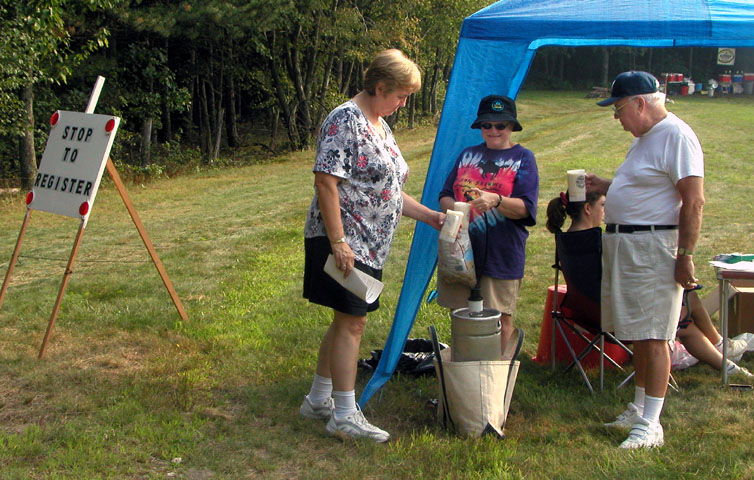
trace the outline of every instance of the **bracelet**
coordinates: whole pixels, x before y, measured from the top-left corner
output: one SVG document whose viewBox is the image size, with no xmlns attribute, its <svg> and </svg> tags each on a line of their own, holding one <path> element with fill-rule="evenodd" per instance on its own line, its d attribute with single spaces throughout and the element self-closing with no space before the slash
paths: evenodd
<svg viewBox="0 0 754 480">
<path fill-rule="evenodd" d="M 499 194 L 498 195 L 499 199 L 497 205 L 493 208 L 497 208 L 501 205 L 503 197 Z"/>
<path fill-rule="evenodd" d="M 346 243 L 346 239 L 345 237 L 341 237 L 335 241 L 331 242 L 331 244 L 335 244 Z"/>
</svg>

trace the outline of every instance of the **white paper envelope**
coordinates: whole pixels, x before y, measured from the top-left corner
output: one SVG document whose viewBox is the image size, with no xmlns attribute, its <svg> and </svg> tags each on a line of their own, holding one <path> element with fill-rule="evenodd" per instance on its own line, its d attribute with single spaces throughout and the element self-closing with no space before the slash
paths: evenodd
<svg viewBox="0 0 754 480">
<path fill-rule="evenodd" d="M 345 277 L 343 272 L 337 268 L 333 255 L 329 254 L 323 270 L 343 287 L 369 304 L 373 303 L 379 296 L 384 286 L 382 282 L 367 274 L 357 269 L 352 270 L 348 277 Z"/>
</svg>

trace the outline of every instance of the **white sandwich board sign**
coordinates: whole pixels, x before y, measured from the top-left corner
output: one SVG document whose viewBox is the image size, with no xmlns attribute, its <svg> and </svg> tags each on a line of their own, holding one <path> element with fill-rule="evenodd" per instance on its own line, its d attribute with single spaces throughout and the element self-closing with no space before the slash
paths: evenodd
<svg viewBox="0 0 754 480">
<path fill-rule="evenodd" d="M 54 113 L 50 120 L 51 129 L 32 189 L 26 199 L 28 208 L 82 219 L 85 226 L 88 220 L 121 118 L 110 115 L 103 115 L 59 110 Z"/>
<path fill-rule="evenodd" d="M 73 272 L 73 266 L 103 173 L 107 170 L 126 207 L 182 319 L 187 322 L 188 317 L 173 286 L 109 155 L 121 118 L 109 115 L 93 114 L 104 82 L 104 77 L 98 76 L 86 109 L 85 113 L 57 110 L 50 119 L 51 128 L 45 150 L 32 189 L 26 196 L 27 211 L 0 292 L 0 302 L 1 306 L 19 254 L 32 211 L 38 210 L 81 219 L 78 231 L 40 350 L 38 358 L 43 358 L 69 280 Z"/>
</svg>

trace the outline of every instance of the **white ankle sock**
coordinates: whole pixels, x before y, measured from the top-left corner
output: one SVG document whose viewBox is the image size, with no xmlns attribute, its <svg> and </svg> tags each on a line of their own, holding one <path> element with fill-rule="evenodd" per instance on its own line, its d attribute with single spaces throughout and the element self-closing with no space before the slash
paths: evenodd
<svg viewBox="0 0 754 480">
<path fill-rule="evenodd" d="M 641 414 L 644 410 L 645 400 L 645 388 L 636 386 L 635 389 L 635 394 L 633 403 L 639 410 Z"/>
<path fill-rule="evenodd" d="M 644 411 L 642 415 L 643 418 L 651 423 L 659 423 L 660 416 L 664 403 L 664 397 L 655 397 L 647 395 L 645 397 L 645 404 Z"/>
<path fill-rule="evenodd" d="M 334 416 L 339 419 L 356 412 L 357 410 L 355 398 L 355 389 L 350 391 L 333 391 L 332 394 L 334 402 Z"/>
<path fill-rule="evenodd" d="M 312 385 L 308 396 L 311 403 L 315 405 L 321 403 L 330 398 L 332 391 L 332 379 L 320 376 L 315 373 Z"/>
</svg>

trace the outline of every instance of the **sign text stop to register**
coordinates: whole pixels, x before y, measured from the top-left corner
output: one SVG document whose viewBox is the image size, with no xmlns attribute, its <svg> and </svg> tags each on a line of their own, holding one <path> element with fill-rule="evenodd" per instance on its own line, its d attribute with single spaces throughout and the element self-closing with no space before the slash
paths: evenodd
<svg viewBox="0 0 754 480">
<path fill-rule="evenodd" d="M 47 143 L 31 193 L 27 198 L 29 208 L 87 220 L 96 195 L 120 120 L 118 117 L 77 112 L 56 111 L 50 119 L 51 129 Z"/>
</svg>

